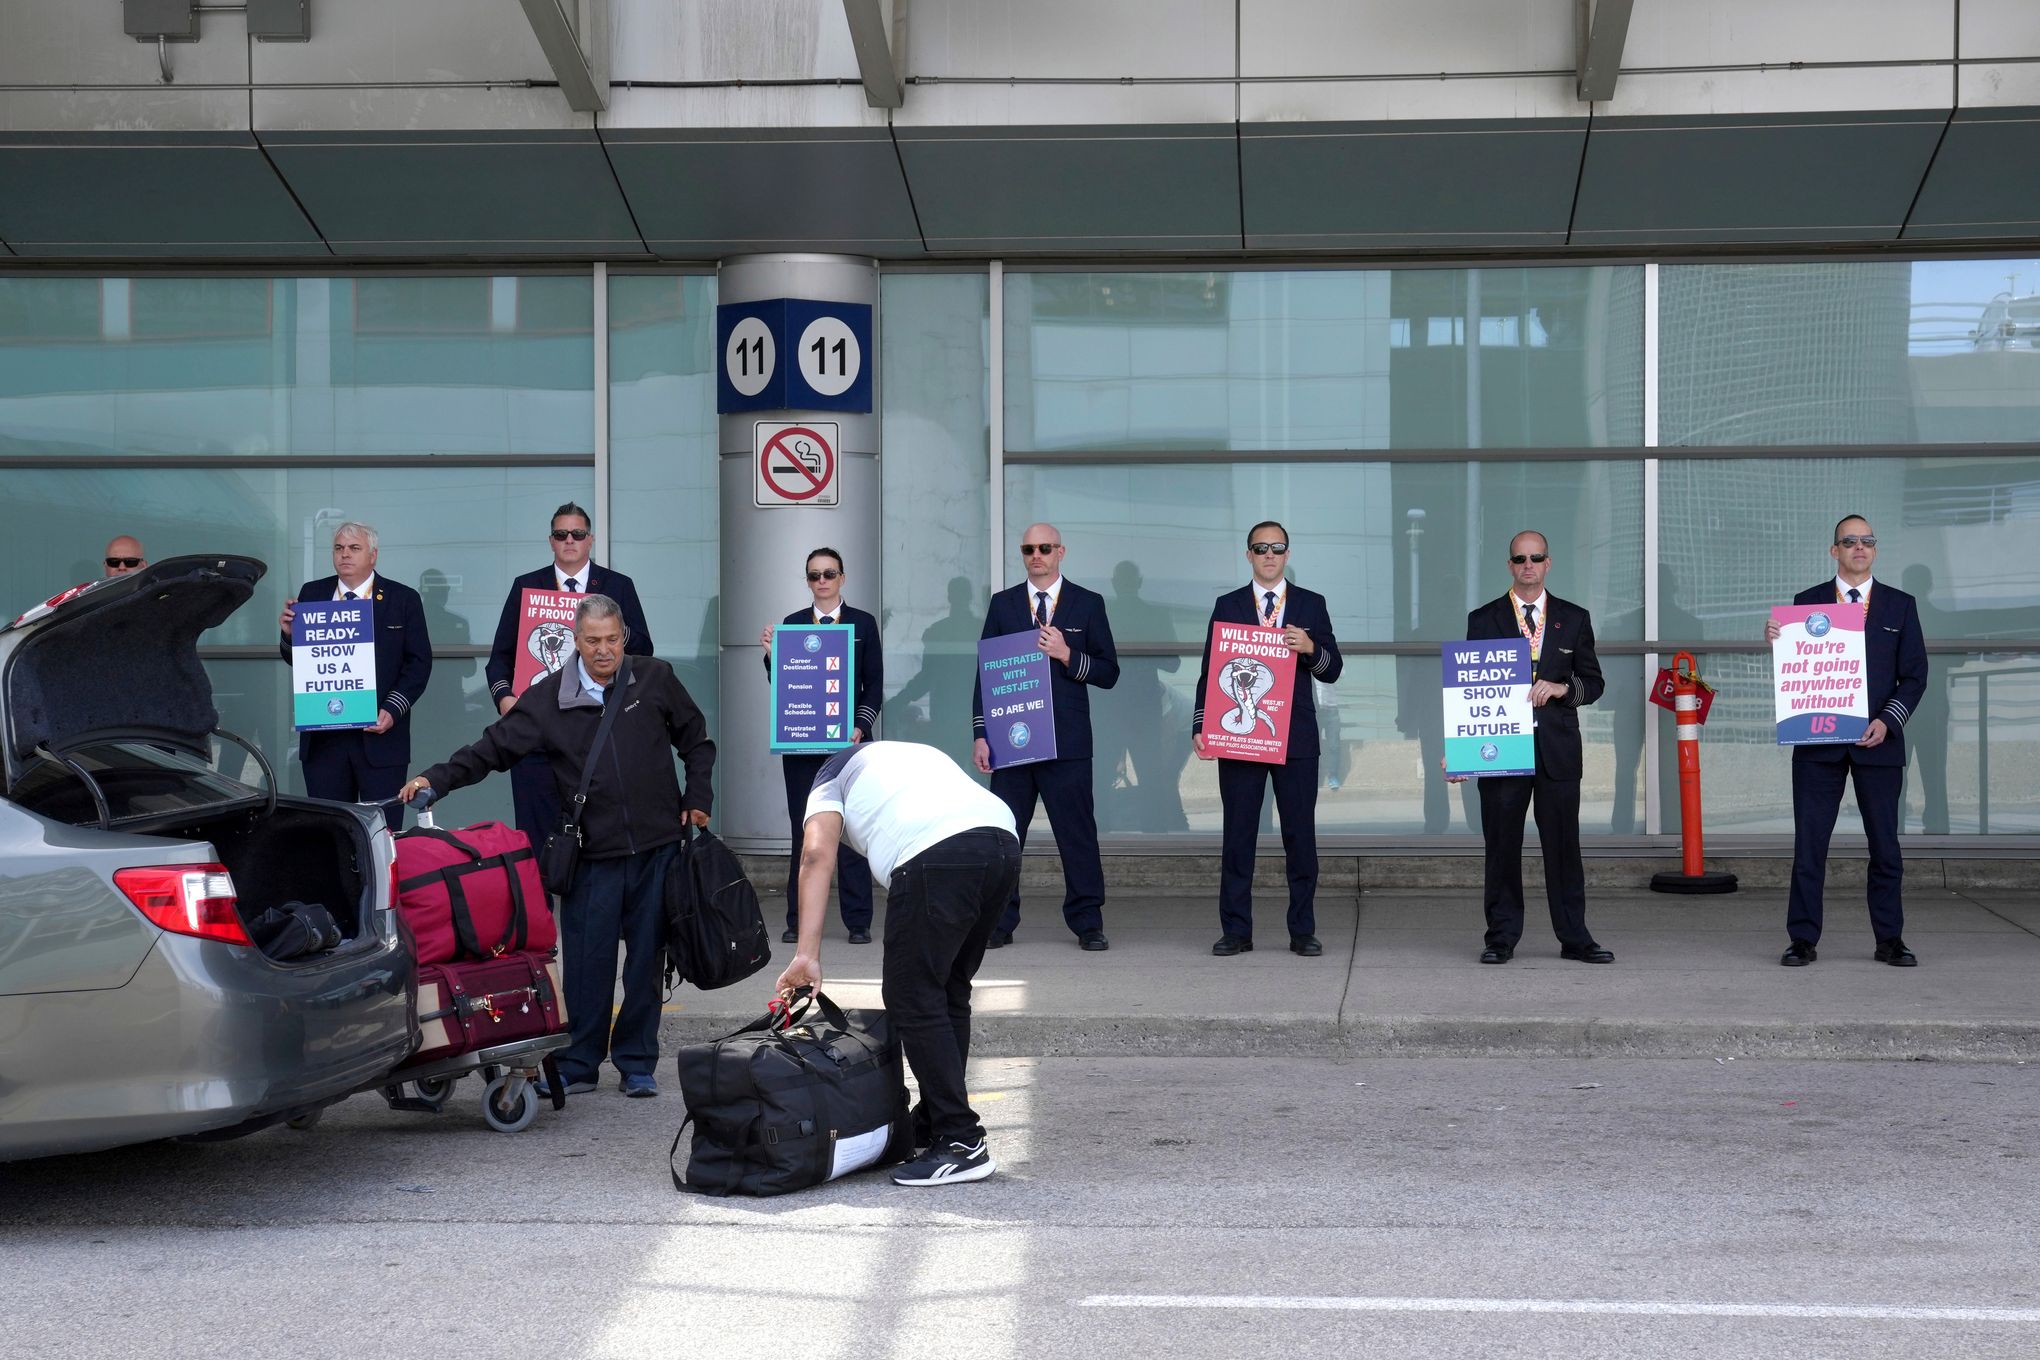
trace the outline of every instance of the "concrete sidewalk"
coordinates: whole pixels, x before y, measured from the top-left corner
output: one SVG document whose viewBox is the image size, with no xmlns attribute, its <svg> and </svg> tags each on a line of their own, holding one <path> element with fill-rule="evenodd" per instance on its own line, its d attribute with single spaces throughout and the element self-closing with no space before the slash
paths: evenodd
<svg viewBox="0 0 2040 1360">
<path fill-rule="evenodd" d="M 1319 896 L 1320 959 L 1289 954 L 1278 890 L 1256 890 L 1262 928 L 1253 954 L 1217 959 L 1208 952 L 1218 933 L 1215 893 L 1117 893 L 1105 908 L 1110 952 L 1084 954 L 1059 919 L 1059 891 L 1034 891 L 1014 945 L 988 954 L 976 983 L 973 1053 L 991 1056 L 1189 1055 L 1613 1056 L 2021 1060 L 2040 1058 L 2040 905 L 2030 893 L 1922 887 L 1908 892 L 1906 940 L 1922 960 L 1914 970 L 1877 964 L 1860 891 L 1838 890 L 1815 965 L 1783 969 L 1785 894 L 1781 887 L 1691 899 L 1610 888 L 1590 891 L 1589 921 L 1597 939 L 1617 954 L 1610 967 L 1562 961 L 1535 888 L 1526 933 L 1510 965 L 1480 966 L 1482 923 L 1478 890 L 1333 890 Z M 746 983 L 708 994 L 683 985 L 667 1006 L 665 1045 L 716 1037 L 758 1016 L 792 947 L 776 944 L 784 899 L 775 892 L 762 903 L 775 940 L 773 965 Z M 847 1006 L 877 1006 L 880 945 L 849 946 L 833 913 L 822 960 L 830 994 Z"/>
</svg>

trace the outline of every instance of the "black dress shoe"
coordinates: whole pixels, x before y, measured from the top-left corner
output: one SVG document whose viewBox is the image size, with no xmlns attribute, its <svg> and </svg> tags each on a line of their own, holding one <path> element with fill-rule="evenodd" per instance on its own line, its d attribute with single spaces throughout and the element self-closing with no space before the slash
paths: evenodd
<svg viewBox="0 0 2040 1360">
<path fill-rule="evenodd" d="M 1610 964 L 1615 960 L 1612 951 L 1593 943 L 1578 947 L 1566 946 L 1561 948 L 1561 959 L 1584 962 L 1592 964 Z"/>
<path fill-rule="evenodd" d="M 987 938 L 986 947 L 989 950 L 1001 948 L 1012 943 L 1013 939 L 1012 932 L 994 929 Z"/>
<path fill-rule="evenodd" d="M 1878 943 L 1874 956 L 1876 961 L 1898 967 L 1917 967 L 1917 958 L 1905 945 L 1901 937 L 1892 937 Z"/>
<path fill-rule="evenodd" d="M 1211 952 L 1214 956 L 1227 957 L 1252 951 L 1254 947 L 1251 938 L 1225 933 L 1212 947 Z"/>
<path fill-rule="evenodd" d="M 851 929 L 846 937 L 849 944 L 869 944 L 873 940 L 869 929 Z"/>
<path fill-rule="evenodd" d="M 1513 958 L 1513 946 L 1489 946 L 1483 950 L 1479 960 L 1481 964 L 1499 965 L 1508 963 Z"/>
<path fill-rule="evenodd" d="M 798 933 L 796 929 L 788 928 L 783 931 L 781 938 L 782 943 L 794 944 L 798 942 Z"/>
<path fill-rule="evenodd" d="M 1318 957 L 1323 953 L 1321 942 L 1313 935 L 1291 936 L 1289 948 L 1292 953 L 1306 957 Z"/>
<path fill-rule="evenodd" d="M 1094 929 L 1080 932 L 1078 940 L 1081 949 L 1088 952 L 1097 952 L 1109 950 L 1109 942 L 1101 929 Z"/>
<path fill-rule="evenodd" d="M 1794 939 L 1783 954 L 1780 960 L 1781 965 L 1789 967 L 1803 967 L 1815 961 L 1818 956 L 1814 944 Z"/>
</svg>

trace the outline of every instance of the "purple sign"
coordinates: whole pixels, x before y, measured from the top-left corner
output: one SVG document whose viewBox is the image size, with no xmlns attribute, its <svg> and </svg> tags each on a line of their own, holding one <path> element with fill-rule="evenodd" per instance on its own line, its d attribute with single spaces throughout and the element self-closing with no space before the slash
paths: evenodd
<svg viewBox="0 0 2040 1360">
<path fill-rule="evenodd" d="M 991 764 L 994 769 L 1057 758 L 1052 698 L 1050 660 L 1039 648 L 1039 629 L 980 640 L 978 646 L 980 695 Z"/>
</svg>

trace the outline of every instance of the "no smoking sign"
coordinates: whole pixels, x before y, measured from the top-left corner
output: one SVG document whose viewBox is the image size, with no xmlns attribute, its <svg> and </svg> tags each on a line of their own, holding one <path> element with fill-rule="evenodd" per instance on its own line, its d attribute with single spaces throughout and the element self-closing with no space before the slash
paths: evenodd
<svg viewBox="0 0 2040 1360">
<path fill-rule="evenodd" d="M 795 424 L 762 421 L 754 423 L 754 504 L 762 509 L 795 506 L 835 506 L 839 504 L 838 454 L 839 424 L 830 421 Z"/>
</svg>

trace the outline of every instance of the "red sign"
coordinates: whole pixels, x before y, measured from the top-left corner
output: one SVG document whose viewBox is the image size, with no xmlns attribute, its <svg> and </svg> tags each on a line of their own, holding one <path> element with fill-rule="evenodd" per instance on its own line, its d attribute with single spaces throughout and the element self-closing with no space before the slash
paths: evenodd
<svg viewBox="0 0 2040 1360">
<path fill-rule="evenodd" d="M 1221 622 L 1214 625 L 1208 645 L 1207 675 L 1202 736 L 1205 750 L 1220 757 L 1272 764 L 1285 763 L 1297 671 L 1297 654 L 1287 646 L 1284 630 Z"/>
<path fill-rule="evenodd" d="M 527 589 L 522 592 L 522 610 L 517 634 L 518 640 L 512 689 L 513 695 L 519 695 L 539 680 L 560 670 L 575 654 L 573 627 L 576 607 L 583 596 L 572 593 Z"/>
<path fill-rule="evenodd" d="M 760 454 L 760 471 L 766 487 L 772 494 L 786 501 L 800 502 L 815 498 L 827 489 L 834 473 L 835 454 L 828 439 L 811 427 L 789 426 L 775 432 L 766 439 Z"/>
<path fill-rule="evenodd" d="M 1676 713 L 1676 688 L 1674 672 L 1671 668 L 1661 668 L 1652 686 L 1649 698 L 1651 703 Z M 1699 725 L 1704 725 L 1715 694 L 1714 688 L 1695 675 L 1693 679 L 1697 688 L 1698 707 L 1694 722 Z"/>
</svg>

